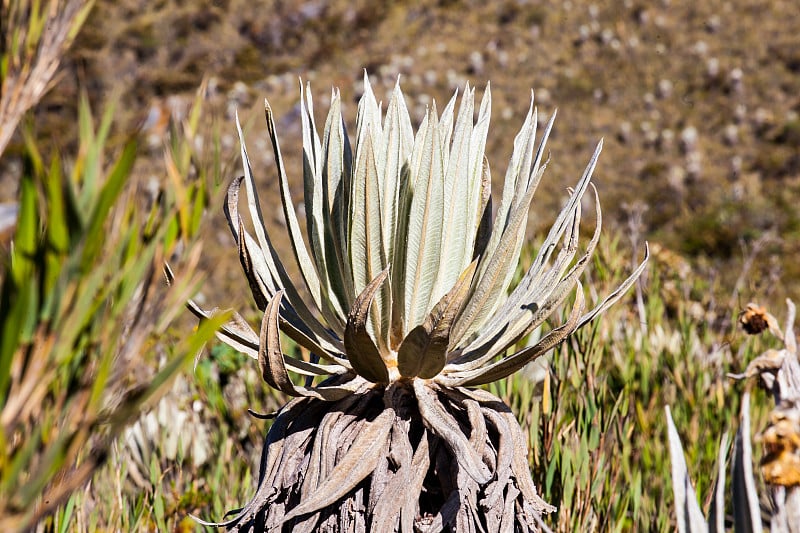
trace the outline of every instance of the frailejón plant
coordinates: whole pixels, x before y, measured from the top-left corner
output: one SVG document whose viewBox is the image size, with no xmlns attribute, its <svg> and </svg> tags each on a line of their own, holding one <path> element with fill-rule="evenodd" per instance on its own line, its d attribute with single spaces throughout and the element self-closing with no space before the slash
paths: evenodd
<svg viewBox="0 0 800 533">
<path fill-rule="evenodd" d="M 800 531 L 800 364 L 794 327 L 796 308 L 792 300 L 786 299 L 788 311 L 785 328 L 781 330 L 775 317 L 764 308 L 750 303 L 738 321 L 748 334 L 759 334 L 767 330 L 784 344 L 782 349 L 771 349 L 752 360 L 743 374 L 728 374 L 731 378 L 753 380 L 757 378 L 775 401 L 775 408 L 770 412 L 768 424 L 755 438 L 765 446 L 760 468 L 765 498 L 758 497 L 758 475 L 754 472 L 752 446 L 750 439 L 750 393 L 747 389 L 742 396 L 740 424 L 735 437 L 731 464 L 730 505 L 732 511 L 734 531 L 761 532 L 767 528 L 774 533 L 788 533 Z M 713 503 L 709 506 L 708 519 L 705 518 L 689 475 L 682 444 L 668 406 L 666 406 L 676 518 L 679 533 L 725 532 L 726 504 L 725 469 L 728 441 L 727 433 L 723 436 L 720 448 Z M 768 518 L 768 525 L 761 521 Z"/>
<path fill-rule="evenodd" d="M 586 313 L 579 278 L 592 255 L 600 234 L 600 209 L 594 189 L 596 216 L 594 235 L 579 254 L 581 205 L 601 148 L 600 144 L 519 284 L 511 286 L 525 236 L 529 207 L 546 165 L 542 159 L 555 114 L 549 120 L 537 145 L 537 112 L 532 102 L 513 149 L 498 207 L 492 208 L 490 171 L 484 152 L 490 119 L 491 96 L 488 85 L 476 110 L 473 89 L 467 86 L 460 100 L 454 95 L 439 117 L 434 104 L 415 133 L 399 85 L 394 89 L 384 115 L 365 76 L 352 145 L 342 120 L 340 93 L 334 89 L 322 136 L 318 135 L 310 90 L 301 86 L 304 191 L 307 247 L 295 212 L 270 106 L 266 104 L 266 118 L 279 176 L 281 198 L 290 240 L 310 301 L 301 300 L 300 287 L 290 279 L 263 222 L 251 164 L 239 124 L 244 176 L 230 184 L 225 210 L 246 277 L 264 319 L 256 332 L 239 315 L 219 332 L 224 341 L 257 360 L 266 383 L 296 398 L 279 410 L 265 442 L 256 496 L 229 520 L 211 525 L 251 531 L 527 531 L 539 529 L 542 513 L 555 509 L 538 496 L 528 468 L 526 439 L 512 412 L 498 398 L 477 387 L 506 377 L 549 350 L 614 303 L 642 272 L 644 262 L 619 288 Z M 575 295 L 567 320 L 544 334 L 539 342 L 514 353 L 512 348 Z M 311 353 L 307 356 L 287 355 L 281 351 L 281 332 Z M 242 183 L 255 235 L 249 233 L 238 207 Z M 191 302 L 192 311 L 204 318 L 210 314 Z M 303 386 L 292 380 L 292 375 L 306 376 Z"/>
</svg>

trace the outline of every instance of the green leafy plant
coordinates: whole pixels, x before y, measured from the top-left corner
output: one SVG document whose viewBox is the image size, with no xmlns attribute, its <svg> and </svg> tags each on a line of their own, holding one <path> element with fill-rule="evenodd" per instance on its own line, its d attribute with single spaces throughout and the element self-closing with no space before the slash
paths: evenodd
<svg viewBox="0 0 800 533">
<path fill-rule="evenodd" d="M 214 333 L 224 319 L 224 314 L 207 321 L 166 353 L 161 368 L 153 372 L 141 363 L 145 354 L 166 338 L 167 329 L 199 282 L 194 272 L 199 255 L 189 252 L 183 270 L 186 274 L 168 291 L 161 276 L 164 260 L 190 241 L 196 230 L 189 222 L 196 217 L 194 204 L 177 206 L 174 195 L 193 198 L 205 189 L 198 183 L 180 181 L 168 192 L 148 201 L 131 173 L 136 157 L 136 139 L 129 140 L 118 150 L 113 150 L 108 140 L 115 108 L 109 107 L 95 126 L 86 97 L 80 103 L 78 155 L 66 165 L 57 152 L 46 162 L 30 129 L 24 129 L 26 165 L 19 187 L 19 214 L 7 262 L 3 265 L 0 301 L 0 530 L 24 530 L 54 511 L 75 490 L 82 487 L 107 457 L 114 438 L 149 404 L 166 391 L 172 378 Z"/>
<path fill-rule="evenodd" d="M 29 0 L 3 0 L 0 4 L 0 118 L 0 154 L 3 153 L 25 112 L 36 105 L 49 88 L 65 51 L 71 45 L 94 5 L 94 0 L 39 1 Z"/>
<path fill-rule="evenodd" d="M 544 171 L 543 148 L 555 120 L 553 114 L 537 147 L 537 112 L 532 104 L 516 140 L 494 220 L 489 167 L 483 155 L 489 124 L 491 95 L 487 86 L 474 123 L 474 90 L 467 86 L 456 113 L 456 95 L 439 116 L 434 105 L 415 134 L 398 84 L 383 116 L 366 76 L 358 109 L 355 144 L 352 148 L 342 120 L 340 94 L 334 90 L 322 138 L 317 133 L 310 89 L 301 87 L 306 228 L 311 251 L 306 247 L 293 206 L 270 106 L 266 105 L 267 124 L 279 175 L 282 203 L 295 256 L 312 301 L 305 302 L 277 254 L 263 222 L 255 181 L 240 125 L 244 176 L 231 183 L 225 210 L 246 276 L 263 317 L 258 333 L 239 314 L 219 331 L 220 338 L 258 361 L 265 383 L 296 398 L 279 410 L 265 444 L 256 496 L 229 521 L 208 524 L 240 530 L 345 530 L 406 531 L 538 529 L 541 513 L 554 510 L 537 495 L 526 460 L 524 435 L 511 410 L 492 394 L 474 387 L 502 379 L 551 349 L 614 303 L 642 272 L 644 261 L 620 287 L 586 313 L 578 279 L 592 255 L 600 234 L 600 209 L 596 198 L 596 229 L 584 252 L 578 255 L 581 205 L 601 148 L 600 144 L 526 273 L 515 287 L 510 287 L 523 244 L 531 199 Z M 549 318 L 577 287 L 575 300 L 566 322 L 546 333 L 539 342 L 519 351 L 507 351 Z M 298 358 L 281 352 L 281 331 L 309 351 L 311 358 Z M 251 235 L 239 210 L 239 192 L 243 182 L 255 237 Z M 189 307 L 201 318 L 213 316 L 192 302 Z M 303 385 L 296 384 L 290 373 L 306 377 Z"/>
</svg>

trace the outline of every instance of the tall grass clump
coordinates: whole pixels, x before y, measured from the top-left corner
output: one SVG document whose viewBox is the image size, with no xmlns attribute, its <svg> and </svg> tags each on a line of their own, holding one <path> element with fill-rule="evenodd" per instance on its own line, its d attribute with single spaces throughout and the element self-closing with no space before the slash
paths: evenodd
<svg viewBox="0 0 800 533">
<path fill-rule="evenodd" d="M 64 53 L 74 40 L 94 5 L 94 0 L 3 0 L 0 4 L 0 118 L 0 155 L 4 152 L 18 124 L 28 110 L 35 106 L 50 87 Z"/>
<path fill-rule="evenodd" d="M 152 195 L 145 194 L 145 183 L 134 174 L 138 146 L 135 135 L 112 141 L 115 111 L 112 104 L 95 120 L 85 96 L 80 100 L 76 127 L 80 138 L 75 153 L 63 154 L 36 135 L 35 129 L 26 123 L 20 132 L 22 167 L 16 200 L 5 228 L 11 227 L 10 246 L 0 259 L 0 507 L 0 529 L 7 532 L 55 526 L 64 530 L 75 507 L 74 491 L 82 489 L 108 457 L 115 438 L 166 390 L 178 371 L 214 333 L 224 316 L 207 321 L 167 349 L 168 327 L 200 283 L 196 271 L 199 250 L 193 245 L 201 214 L 211 193 L 206 178 L 187 179 L 190 155 L 184 141 L 177 141 L 166 151 L 170 183 Z M 2 2 L 2 97 L 0 101 L 0 155 L 28 109 L 33 108 L 49 86 L 61 57 L 88 14 L 93 2 Z M 163 263 L 172 257 L 181 263 L 183 275 L 168 291 L 163 276 Z M 200 107 L 186 122 L 190 130 Z"/>
<path fill-rule="evenodd" d="M 3 530 L 20 529 L 41 519 L 87 482 L 96 468 L 105 461 L 114 438 L 138 415 L 143 406 L 159 397 L 185 361 L 209 339 L 221 319 L 209 320 L 166 353 L 162 367 L 153 375 L 142 362 L 166 337 L 165 332 L 186 298 L 197 288 L 197 276 L 182 279 L 167 292 L 161 272 L 164 261 L 173 254 L 180 242 L 191 238 L 193 228 L 182 225 L 195 214 L 191 205 L 178 208 L 170 192 L 148 206 L 143 206 L 139 187 L 130 177 L 136 154 L 136 143 L 131 139 L 107 162 L 107 136 L 114 110 L 110 107 L 96 129 L 84 99 L 80 115 L 81 145 L 77 157 L 67 166 L 56 153 L 47 161 L 40 155 L 32 133 L 26 132 L 26 164 L 19 187 L 19 214 L 9 256 L 4 263 L 0 301 L 0 423 L 3 427 L 0 461 L 0 512 Z M 190 255 L 184 272 L 191 274 L 196 266 L 197 254 Z M 197 193 L 197 184 L 186 184 L 181 192 L 191 197 Z"/>
</svg>

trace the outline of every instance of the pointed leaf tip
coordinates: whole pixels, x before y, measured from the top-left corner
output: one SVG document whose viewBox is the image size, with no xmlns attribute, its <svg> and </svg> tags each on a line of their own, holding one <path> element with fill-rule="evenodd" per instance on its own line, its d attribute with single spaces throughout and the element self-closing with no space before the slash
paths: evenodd
<svg viewBox="0 0 800 533">
<path fill-rule="evenodd" d="M 377 291 L 390 274 L 388 266 L 371 282 L 367 286 L 355 300 L 349 314 L 344 334 L 344 342 L 347 356 L 355 371 L 361 376 L 374 383 L 385 383 L 389 381 L 388 370 L 374 341 L 367 330 L 367 321 L 370 305 Z"/>
<path fill-rule="evenodd" d="M 460 276 L 453 288 L 435 305 L 422 324 L 412 329 L 402 342 L 398 350 L 398 369 L 404 377 L 414 377 L 418 376 L 424 379 L 430 379 L 439 374 L 446 364 L 446 358 L 450 343 L 452 327 L 458 315 L 469 292 L 470 286 L 476 270 L 477 260 L 471 263 Z"/>
</svg>

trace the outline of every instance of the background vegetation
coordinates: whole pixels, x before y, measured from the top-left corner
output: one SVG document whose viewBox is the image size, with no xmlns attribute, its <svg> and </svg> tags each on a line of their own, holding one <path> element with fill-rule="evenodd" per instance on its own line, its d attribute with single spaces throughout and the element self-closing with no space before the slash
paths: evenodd
<svg viewBox="0 0 800 533">
<path fill-rule="evenodd" d="M 265 192 L 277 190 L 259 108 L 267 95 L 278 115 L 284 150 L 299 188 L 300 121 L 296 113 L 297 76 L 312 80 L 317 94 L 334 84 L 350 97 L 364 66 L 375 76 L 374 88 L 389 90 L 399 72 L 417 118 L 434 97 L 440 103 L 467 80 L 480 86 L 491 78 L 496 106 L 487 155 L 501 173 L 532 86 L 544 116 L 559 107 L 550 166 L 530 224 L 534 239 L 550 221 L 564 187 L 573 182 L 598 136 L 606 140 L 596 179 L 611 228 L 585 287 L 590 299 L 627 273 L 644 238 L 654 244 L 654 260 L 637 293 L 549 357 L 549 372 L 533 369 L 494 388 L 529 429 L 537 487 L 561 509 L 548 523 L 560 530 L 668 531 L 674 529 L 663 404 L 671 404 L 692 473 L 712 472 L 722 432 L 734 430 L 743 384 L 728 379 L 771 342 L 747 339 L 736 327 L 737 313 L 754 298 L 782 317 L 784 295 L 798 299 L 796 198 L 800 184 L 800 55 L 793 39 L 800 17 L 792 2 L 520 2 L 267 2 L 257 7 L 242 0 L 137 2 L 2 2 L 2 99 L 4 105 L 14 95 L 35 96 L 18 111 L 0 110 L 20 123 L 0 158 L 0 200 L 18 212 L 16 234 L 0 229 L 3 289 L 0 367 L 4 453 L 0 460 L 0 515 L 14 519 L 4 531 L 45 515 L 37 527 L 52 530 L 196 530 L 187 513 L 217 520 L 251 494 L 266 423 L 248 416 L 247 409 L 269 412 L 283 401 L 262 387 L 254 364 L 213 342 L 192 373 L 189 361 L 213 324 L 196 330 L 179 307 L 194 286 L 212 306 L 251 307 L 220 207 L 219 189 L 238 173 L 231 115 L 237 106 L 249 127 L 254 163 Z M 64 38 L 43 49 L 42 19 L 72 5 Z M 184 283 L 167 291 L 158 273 L 168 258 Z M 42 92 L 12 90 L 11 82 L 34 73 Z M 769 403 L 754 395 L 753 429 L 760 428 Z M 47 49 L 58 66 L 43 71 L 32 68 Z M 701 499 L 708 494 L 712 480 L 695 474 Z M 211 279 L 200 287 L 195 271 Z"/>
</svg>

